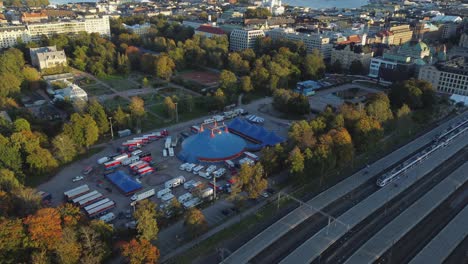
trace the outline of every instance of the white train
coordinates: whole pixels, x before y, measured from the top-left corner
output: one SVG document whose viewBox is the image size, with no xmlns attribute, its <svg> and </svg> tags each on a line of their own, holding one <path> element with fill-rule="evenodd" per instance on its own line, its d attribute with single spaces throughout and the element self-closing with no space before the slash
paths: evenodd
<svg viewBox="0 0 468 264">
<path fill-rule="evenodd" d="M 448 129 L 434 139 L 431 145 L 420 152 L 416 154 L 401 164 L 390 171 L 384 174 L 378 178 L 376 183 L 379 187 L 383 187 L 386 185 L 399 179 L 401 175 L 411 168 L 427 158 L 433 153 L 439 149 L 448 145 L 452 140 L 460 135 L 464 134 L 468 129 L 468 118 L 465 118 L 464 120 L 453 125 Z"/>
</svg>

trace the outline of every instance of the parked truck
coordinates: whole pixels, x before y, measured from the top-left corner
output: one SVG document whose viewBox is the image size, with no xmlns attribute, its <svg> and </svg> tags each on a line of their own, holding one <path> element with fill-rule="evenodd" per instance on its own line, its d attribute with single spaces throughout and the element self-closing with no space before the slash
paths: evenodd
<svg viewBox="0 0 468 264">
<path fill-rule="evenodd" d="M 143 200 L 150 197 L 154 196 L 156 193 L 154 188 L 152 189 L 150 189 L 137 194 L 134 194 L 131 198 L 132 201 L 138 201 Z"/>
</svg>

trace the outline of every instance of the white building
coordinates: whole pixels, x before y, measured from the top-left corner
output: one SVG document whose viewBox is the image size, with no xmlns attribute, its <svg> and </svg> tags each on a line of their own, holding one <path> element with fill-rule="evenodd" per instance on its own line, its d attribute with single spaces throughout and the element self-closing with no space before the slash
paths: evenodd
<svg viewBox="0 0 468 264">
<path fill-rule="evenodd" d="M 56 46 L 48 46 L 50 47 L 30 48 L 30 53 L 32 65 L 39 68 L 40 72 L 41 71 L 48 68 L 53 68 L 61 65 L 65 66 L 67 63 L 66 56 L 64 51 L 57 51 Z"/>
<path fill-rule="evenodd" d="M 284 14 L 285 10 L 285 9 L 282 5 L 282 1 L 280 0 L 263 0 L 262 5 L 264 7 L 268 8 L 271 12 L 273 15 L 278 16 Z"/>
<path fill-rule="evenodd" d="M 367 52 L 369 53 L 362 52 L 362 48 L 361 47 L 358 51 L 356 47 L 355 50 L 351 50 L 351 48 L 348 44 L 344 49 L 332 49 L 330 62 L 333 63 L 336 61 L 339 61 L 343 69 L 349 69 L 353 61 L 358 60 L 356 61 L 360 61 L 364 68 L 368 69 L 370 65 L 370 62 L 373 57 L 373 52 Z"/>
<path fill-rule="evenodd" d="M 463 57 L 459 57 L 449 61 L 433 66 L 424 66 L 420 68 L 418 77 L 420 80 L 424 80 L 430 82 L 435 90 L 436 89 L 440 92 L 450 94 L 455 94 L 464 96 L 468 96 L 468 61 Z"/>
<path fill-rule="evenodd" d="M 37 23 L 21 26 L 9 26 L 0 28 L 0 47 L 4 48 L 11 47 L 17 44 L 19 39 L 26 43 L 32 41 L 39 41 L 43 35 L 50 37 L 56 34 L 75 34 L 79 32 L 98 33 L 103 36 L 110 37 L 110 31 L 109 16 L 95 17 L 87 17 L 80 20 L 61 21 L 57 22 Z"/>
<path fill-rule="evenodd" d="M 327 59 L 331 57 L 332 44 L 330 44 L 330 38 L 324 36 L 318 33 L 311 33 L 309 34 L 296 32 L 293 28 L 277 28 L 267 32 L 267 35 L 271 37 L 274 40 L 283 38 L 294 41 L 303 41 L 307 49 L 307 52 L 311 53 L 315 49 L 319 50 L 325 59 Z"/>
<path fill-rule="evenodd" d="M 61 89 L 55 90 L 54 99 L 55 101 L 59 100 L 69 100 L 73 102 L 75 102 L 79 100 L 87 101 L 88 99 L 86 91 L 85 91 L 80 87 L 78 85 L 74 84 L 68 82 L 69 86 L 65 88 Z"/>
<path fill-rule="evenodd" d="M 141 36 L 147 34 L 148 34 L 149 31 L 151 27 L 151 24 L 149 23 L 146 23 L 142 24 L 136 24 L 131 26 L 124 24 L 123 23 L 124 28 L 136 34 Z"/>
<path fill-rule="evenodd" d="M 265 36 L 265 34 L 263 30 L 250 30 L 236 29 L 231 32 L 230 37 L 230 50 L 233 51 L 238 51 L 243 50 L 249 48 L 253 49 L 255 47 L 256 39 L 261 38 Z"/>
</svg>

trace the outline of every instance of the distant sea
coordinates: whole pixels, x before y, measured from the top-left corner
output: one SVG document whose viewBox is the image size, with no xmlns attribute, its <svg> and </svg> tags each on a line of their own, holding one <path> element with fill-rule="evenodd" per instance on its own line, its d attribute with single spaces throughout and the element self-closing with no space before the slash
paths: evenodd
<svg viewBox="0 0 468 264">
<path fill-rule="evenodd" d="M 367 4 L 369 0 L 282 0 L 283 4 L 287 4 L 293 6 L 298 6 L 309 7 L 314 9 L 333 8 L 333 7 L 340 8 L 357 8 Z"/>
</svg>

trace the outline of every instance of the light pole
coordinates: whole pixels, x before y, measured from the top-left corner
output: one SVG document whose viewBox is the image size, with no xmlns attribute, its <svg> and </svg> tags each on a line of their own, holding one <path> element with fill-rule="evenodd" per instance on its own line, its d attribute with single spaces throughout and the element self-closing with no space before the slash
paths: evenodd
<svg viewBox="0 0 468 264">
<path fill-rule="evenodd" d="M 176 101 L 175 105 L 176 119 L 176 123 L 178 123 L 178 104 Z"/>
<path fill-rule="evenodd" d="M 112 117 L 108 117 L 110 125 L 111 135 L 112 141 L 114 138 L 113 130 Z"/>
</svg>

